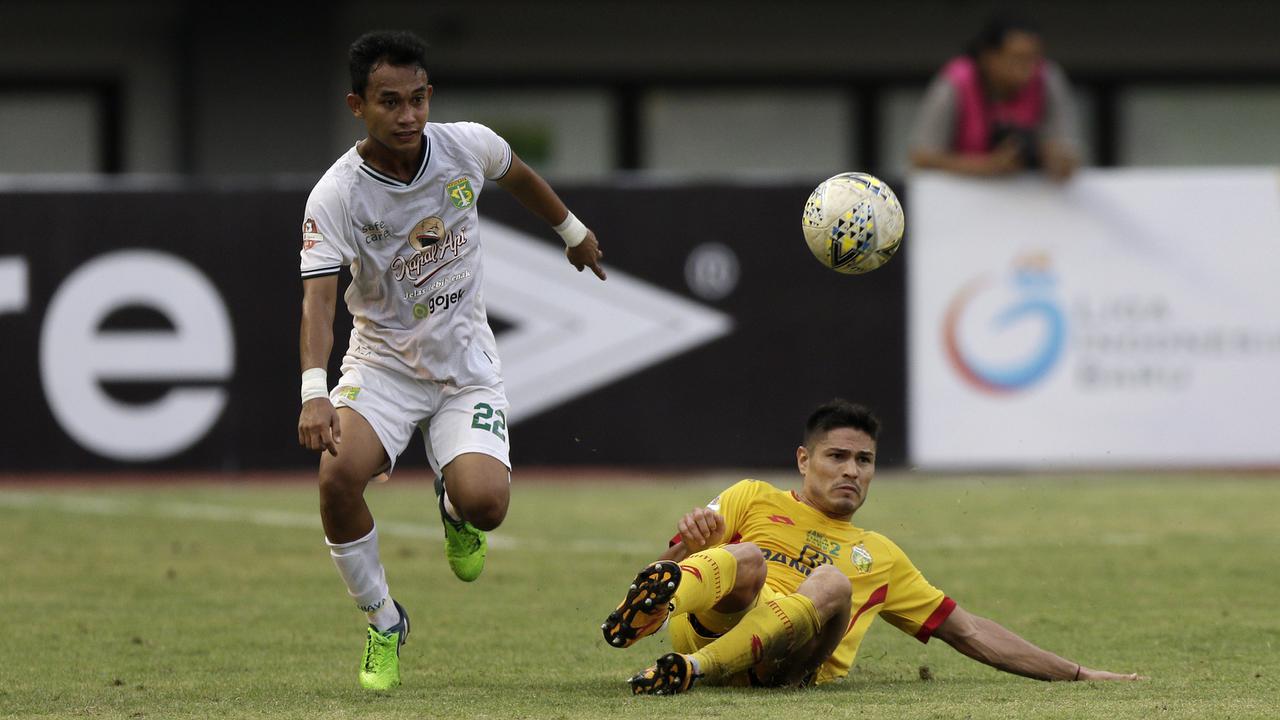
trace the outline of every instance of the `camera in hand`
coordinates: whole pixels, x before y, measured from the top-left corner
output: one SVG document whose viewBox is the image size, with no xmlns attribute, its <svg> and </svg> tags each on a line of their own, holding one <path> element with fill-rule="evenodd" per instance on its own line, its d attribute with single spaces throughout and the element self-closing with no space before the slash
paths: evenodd
<svg viewBox="0 0 1280 720">
<path fill-rule="evenodd" d="M 1015 140 L 1019 148 L 1019 159 L 1025 169 L 1037 169 L 1041 167 L 1040 145 L 1038 133 L 1034 129 L 1020 126 L 1001 123 L 995 123 L 992 128 L 990 147 L 994 149 L 1010 138 Z"/>
</svg>

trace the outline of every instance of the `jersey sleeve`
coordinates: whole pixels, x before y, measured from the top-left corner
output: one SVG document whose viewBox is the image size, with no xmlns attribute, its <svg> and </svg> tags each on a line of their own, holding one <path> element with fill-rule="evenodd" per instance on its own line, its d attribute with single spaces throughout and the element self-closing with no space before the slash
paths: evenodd
<svg viewBox="0 0 1280 720">
<path fill-rule="evenodd" d="M 939 73 L 928 86 L 917 112 L 910 135 L 909 146 L 911 150 L 934 152 L 948 152 L 952 149 L 957 103 L 956 89 Z"/>
<path fill-rule="evenodd" d="M 1050 61 L 1046 61 L 1044 73 L 1046 101 L 1045 108 L 1044 137 L 1057 142 L 1075 153 L 1080 153 L 1082 144 L 1080 138 L 1077 106 L 1067 78 L 1060 66 Z"/>
<path fill-rule="evenodd" d="M 471 122 L 461 122 L 456 124 L 461 133 L 465 148 L 477 159 L 485 179 L 498 180 L 505 176 L 510 169 L 513 159 L 513 154 L 509 144 L 493 130 L 482 124 Z"/>
<path fill-rule="evenodd" d="M 352 264 L 357 256 L 348 236 L 345 207 L 336 189 L 329 183 L 321 182 L 312 192 L 307 201 L 303 226 L 302 248 L 300 252 L 300 270 L 302 279 L 321 277 L 338 273 L 342 267 Z"/>
<path fill-rule="evenodd" d="M 882 537 L 893 556 L 893 562 L 888 591 L 880 616 L 896 628 L 913 636 L 923 643 L 927 643 L 933 633 L 949 616 L 956 606 L 954 601 L 928 582 L 903 551 L 890 541 Z"/>
<path fill-rule="evenodd" d="M 742 480 L 725 490 L 709 502 L 706 507 L 721 514 L 726 524 L 723 544 L 737 543 L 741 538 L 740 531 L 746 516 L 750 501 L 759 491 L 760 482 L 749 480 Z M 682 540 L 678 531 L 670 540 L 669 545 L 674 545 Z"/>
</svg>

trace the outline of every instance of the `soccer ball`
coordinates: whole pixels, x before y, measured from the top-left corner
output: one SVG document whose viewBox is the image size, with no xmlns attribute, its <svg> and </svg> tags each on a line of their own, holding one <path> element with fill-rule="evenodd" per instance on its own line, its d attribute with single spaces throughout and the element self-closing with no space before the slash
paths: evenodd
<svg viewBox="0 0 1280 720">
<path fill-rule="evenodd" d="M 903 237 L 905 220 L 902 208 L 895 194 L 887 184 L 870 174 L 851 172 L 836 175 L 821 183 L 810 195 L 804 207 L 802 227 L 807 244 L 816 258 L 829 268 L 845 274 L 862 274 L 880 267 L 895 254 Z"/>
</svg>

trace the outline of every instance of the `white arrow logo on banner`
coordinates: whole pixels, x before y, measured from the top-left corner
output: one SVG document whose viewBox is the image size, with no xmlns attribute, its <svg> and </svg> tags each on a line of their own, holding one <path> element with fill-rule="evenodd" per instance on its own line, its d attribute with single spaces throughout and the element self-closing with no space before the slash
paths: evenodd
<svg viewBox="0 0 1280 720">
<path fill-rule="evenodd" d="M 609 280 L 601 282 L 587 271 L 579 275 L 566 261 L 563 250 L 509 227 L 485 218 L 483 227 L 486 265 L 485 303 L 494 315 L 516 326 L 497 337 L 505 387 L 511 406 L 511 421 L 526 419 L 597 388 L 724 335 L 732 329 L 731 317 L 607 267 Z"/>
</svg>

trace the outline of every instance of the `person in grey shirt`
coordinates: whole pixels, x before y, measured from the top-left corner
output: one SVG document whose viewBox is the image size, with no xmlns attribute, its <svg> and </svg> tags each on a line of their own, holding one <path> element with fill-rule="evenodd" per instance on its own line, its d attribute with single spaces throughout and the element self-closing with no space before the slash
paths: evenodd
<svg viewBox="0 0 1280 720">
<path fill-rule="evenodd" d="M 1081 155 L 1077 111 L 1064 71 L 1055 63 L 1043 57 L 1043 42 L 1038 30 L 1023 20 L 1004 16 L 991 18 L 971 42 L 965 54 L 950 60 L 929 84 L 910 139 L 909 159 L 912 167 L 940 169 L 975 176 L 995 176 L 1039 168 L 1059 181 L 1068 178 L 1079 165 Z"/>
</svg>

